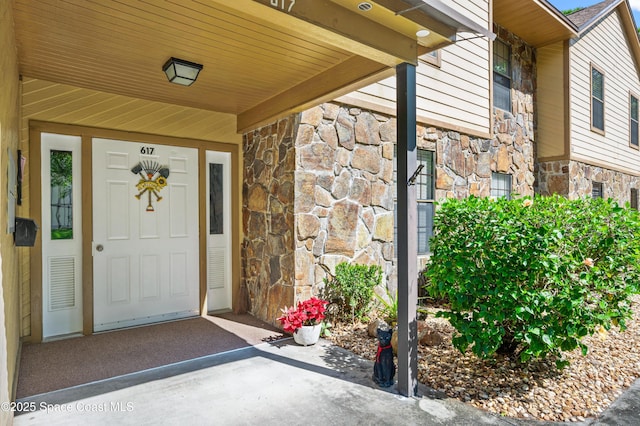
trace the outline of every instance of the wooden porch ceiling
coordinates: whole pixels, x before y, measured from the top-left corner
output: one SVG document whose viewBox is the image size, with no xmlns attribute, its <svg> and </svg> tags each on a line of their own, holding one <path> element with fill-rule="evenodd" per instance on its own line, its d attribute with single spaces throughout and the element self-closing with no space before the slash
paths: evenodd
<svg viewBox="0 0 640 426">
<path fill-rule="evenodd" d="M 524 1 L 502 0 L 493 0 L 493 14 L 494 22 L 504 27 L 535 47 L 540 47 L 577 36 L 578 30 L 566 17 L 546 0 L 530 0 Z"/>
<path fill-rule="evenodd" d="M 396 64 L 415 61 L 419 53 L 454 42 L 455 29 L 428 19 L 419 22 L 396 14 L 388 7 L 406 7 L 402 0 L 371 2 L 373 9 L 369 12 L 360 11 L 356 0 L 153 0 L 149 1 L 111 0 L 13 0 L 20 72 L 23 76 L 133 97 L 237 115 L 238 131 L 242 132 L 286 114 L 332 98 L 391 74 Z M 161 69 L 165 61 L 172 56 L 204 65 L 196 83 L 188 88 L 169 83 Z M 431 22 L 429 37 L 417 41 L 415 30 Z"/>
</svg>

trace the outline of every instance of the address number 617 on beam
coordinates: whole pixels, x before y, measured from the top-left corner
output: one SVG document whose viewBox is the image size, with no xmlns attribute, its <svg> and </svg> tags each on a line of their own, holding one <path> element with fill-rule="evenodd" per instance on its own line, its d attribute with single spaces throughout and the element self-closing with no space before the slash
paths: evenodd
<svg viewBox="0 0 640 426">
<path fill-rule="evenodd" d="M 296 2 L 296 0 L 270 0 L 270 3 L 272 7 L 278 8 L 289 13 L 290 13 L 292 9 Z M 289 3 L 287 8 L 286 2 L 287 3 Z"/>
</svg>

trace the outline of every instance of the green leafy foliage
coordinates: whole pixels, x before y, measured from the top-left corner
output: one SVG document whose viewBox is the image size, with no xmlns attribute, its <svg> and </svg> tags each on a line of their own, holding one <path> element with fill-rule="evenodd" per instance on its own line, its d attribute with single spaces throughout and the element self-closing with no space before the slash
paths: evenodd
<svg viewBox="0 0 640 426">
<path fill-rule="evenodd" d="M 62 224 L 63 204 L 70 206 L 71 199 L 67 200 L 72 190 L 72 153 L 68 151 L 57 151 L 55 150 L 50 152 L 50 172 L 52 201 L 51 199 L 52 214 L 56 217 L 55 222 L 58 224 Z M 72 224 L 65 222 L 66 228 L 52 229 L 51 236 L 51 240 L 68 239 L 73 239 L 73 233 Z M 52 190 L 56 187 L 56 191 Z"/>
<path fill-rule="evenodd" d="M 332 324 L 328 321 L 323 321 L 321 324 L 321 337 L 329 337 L 331 336 L 331 332 Z"/>
<path fill-rule="evenodd" d="M 397 291 L 392 294 L 392 293 L 389 289 L 385 287 L 386 291 L 386 296 L 383 296 L 374 291 L 374 295 L 377 300 L 378 301 L 383 318 L 386 323 L 393 326 L 397 323 L 398 319 L 398 304 Z"/>
<path fill-rule="evenodd" d="M 52 186 L 60 187 L 61 194 L 61 198 L 64 198 L 71 189 L 72 181 L 72 156 L 71 152 L 65 151 L 52 151 L 50 155 L 51 181 Z"/>
<path fill-rule="evenodd" d="M 350 264 L 346 262 L 342 262 L 335 267 L 335 276 L 324 280 L 325 285 L 323 297 L 330 302 L 328 309 L 328 315 L 338 321 L 351 321 L 364 319 L 369 310 L 369 306 L 373 297 L 374 287 L 380 284 L 382 279 L 382 270 L 380 266 L 376 265 L 368 265 Z"/>
<path fill-rule="evenodd" d="M 570 15 L 577 12 L 582 10 L 586 8 L 584 7 L 576 7 L 571 9 L 563 10 L 562 13 L 564 15 Z"/>
<path fill-rule="evenodd" d="M 561 351 L 570 351 L 578 347 L 586 354 L 587 348 L 580 339 L 595 332 L 605 333 L 613 324 L 623 329 L 630 314 L 629 297 L 638 291 L 640 248 L 640 224 L 637 211 L 621 207 L 611 200 L 593 199 L 569 200 L 559 196 L 508 200 L 471 197 L 463 200 L 449 200 L 442 204 L 435 217 L 436 235 L 430 240 L 433 253 L 425 273 L 429 292 L 435 297 L 447 297 L 450 303 L 450 309 L 438 315 L 448 318 L 457 331 L 452 344 L 463 352 L 470 348 L 479 357 L 487 357 L 495 353 L 518 355 L 521 361 L 553 355 L 558 359 L 558 367 L 564 367 Z"/>
<path fill-rule="evenodd" d="M 72 239 L 73 237 L 73 230 L 71 229 L 57 229 L 51 231 L 51 240 Z"/>
</svg>

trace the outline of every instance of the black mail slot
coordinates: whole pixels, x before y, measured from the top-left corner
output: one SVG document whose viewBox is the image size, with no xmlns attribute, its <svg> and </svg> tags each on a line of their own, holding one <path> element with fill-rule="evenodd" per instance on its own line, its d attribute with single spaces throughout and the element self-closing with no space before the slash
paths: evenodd
<svg viewBox="0 0 640 426">
<path fill-rule="evenodd" d="M 38 226 L 33 219 L 29 219 L 16 217 L 16 221 L 14 235 L 15 246 L 27 246 L 31 247 L 34 246 L 37 232 Z"/>
</svg>

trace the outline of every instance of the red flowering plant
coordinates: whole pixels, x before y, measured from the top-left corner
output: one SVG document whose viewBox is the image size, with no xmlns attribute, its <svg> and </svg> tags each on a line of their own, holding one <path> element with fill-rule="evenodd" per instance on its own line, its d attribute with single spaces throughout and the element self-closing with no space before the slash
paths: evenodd
<svg viewBox="0 0 640 426">
<path fill-rule="evenodd" d="M 294 333 L 303 326 L 309 325 L 310 326 L 320 324 L 325 317 L 326 306 L 329 302 L 313 297 L 309 299 L 298 303 L 297 307 L 293 307 L 282 309 L 283 315 L 277 319 L 282 324 L 284 332 Z"/>
</svg>

